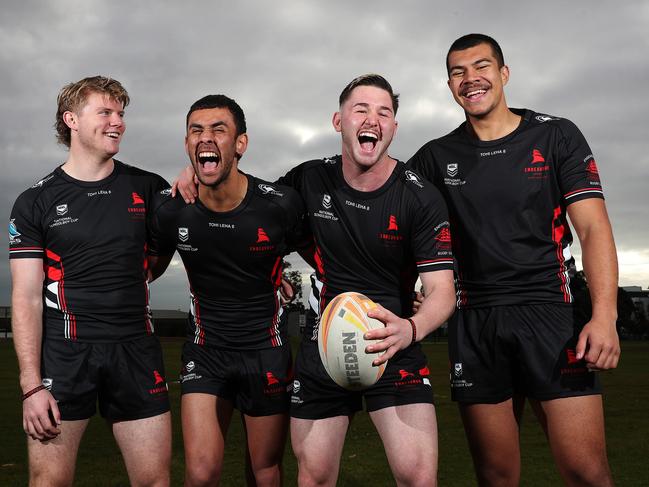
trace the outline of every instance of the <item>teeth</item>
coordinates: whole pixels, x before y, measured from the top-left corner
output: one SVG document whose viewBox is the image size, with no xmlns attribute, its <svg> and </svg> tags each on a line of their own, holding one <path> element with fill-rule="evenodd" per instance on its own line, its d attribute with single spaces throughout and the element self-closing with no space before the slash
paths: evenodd
<svg viewBox="0 0 649 487">
<path fill-rule="evenodd" d="M 375 140 L 378 140 L 378 136 L 371 132 L 363 131 L 359 133 L 359 137 L 366 137 L 371 138 Z"/>
<path fill-rule="evenodd" d="M 218 155 L 214 152 L 200 152 L 198 155 L 199 157 L 204 158 L 216 158 L 217 156 Z"/>
<path fill-rule="evenodd" d="M 468 92 L 467 92 L 466 96 L 469 97 L 475 96 L 476 95 L 480 95 L 486 93 L 486 90 L 482 89 L 478 89 L 480 90 L 476 90 Z"/>
<path fill-rule="evenodd" d="M 117 138 L 119 137 L 119 133 L 115 132 L 108 132 L 105 134 L 109 137 L 113 138 Z"/>
</svg>

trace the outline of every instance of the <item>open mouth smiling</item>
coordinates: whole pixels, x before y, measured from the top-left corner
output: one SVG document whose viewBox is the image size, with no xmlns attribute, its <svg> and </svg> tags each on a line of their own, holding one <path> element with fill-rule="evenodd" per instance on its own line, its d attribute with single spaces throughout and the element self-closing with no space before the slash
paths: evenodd
<svg viewBox="0 0 649 487">
<path fill-rule="evenodd" d="M 358 140 L 360 145 L 363 150 L 368 152 L 372 151 L 375 147 L 379 139 L 378 135 L 372 132 L 368 131 L 361 131 L 358 136 Z"/>
<path fill-rule="evenodd" d="M 213 151 L 199 151 L 196 158 L 199 164 L 203 166 L 204 170 L 209 171 L 216 169 L 220 160 L 219 154 Z"/>
</svg>

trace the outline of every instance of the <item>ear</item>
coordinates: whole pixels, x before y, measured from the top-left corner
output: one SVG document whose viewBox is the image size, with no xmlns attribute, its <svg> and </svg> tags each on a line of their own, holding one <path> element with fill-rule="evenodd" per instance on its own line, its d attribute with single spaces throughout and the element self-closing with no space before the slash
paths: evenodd
<svg viewBox="0 0 649 487">
<path fill-rule="evenodd" d="M 334 127 L 337 132 L 341 132 L 342 128 L 342 125 L 341 116 L 340 112 L 335 112 L 332 119 L 332 123 Z"/>
<path fill-rule="evenodd" d="M 500 69 L 500 73 L 503 86 L 504 84 L 505 86 L 508 82 L 510 74 L 509 69 L 507 65 L 503 65 Z"/>
<path fill-rule="evenodd" d="M 237 138 L 235 144 L 236 148 L 236 152 L 239 156 L 239 158 L 244 154 L 247 148 L 248 142 L 248 137 L 246 133 L 242 134 L 240 134 Z"/>
<path fill-rule="evenodd" d="M 393 137 L 397 134 L 398 128 L 398 122 L 395 118 L 394 125 L 394 130 Z"/>
<path fill-rule="evenodd" d="M 77 115 L 70 111 L 67 111 L 63 113 L 62 118 L 65 124 L 72 130 L 76 130 L 77 128 Z"/>
</svg>

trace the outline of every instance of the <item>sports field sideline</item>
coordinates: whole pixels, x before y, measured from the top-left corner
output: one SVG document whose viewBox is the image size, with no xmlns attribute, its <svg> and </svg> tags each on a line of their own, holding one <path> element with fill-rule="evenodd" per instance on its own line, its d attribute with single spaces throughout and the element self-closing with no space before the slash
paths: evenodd
<svg viewBox="0 0 649 487">
<path fill-rule="evenodd" d="M 606 424 L 609 458 L 616 485 L 632 487 L 649 486 L 649 342 L 622 342 L 622 360 L 617 370 L 601 375 L 605 390 Z M 425 350 L 428 355 L 438 414 L 440 451 L 439 486 L 460 487 L 475 485 L 470 456 L 457 410 L 449 398 L 448 379 L 448 363 L 445 343 L 425 343 Z M 18 369 L 11 340 L 1 339 L 0 345 L 0 487 L 27 485 L 26 450 L 22 427 Z M 366 414 L 362 413 L 355 418 L 347 437 L 338 485 L 342 487 L 372 486 L 377 487 L 394 485 L 380 442 Z M 104 422 L 96 416 L 91 422 L 81 445 L 75 482 L 76 486 L 128 486 L 128 481 L 119 452 Z M 521 435 L 522 461 L 522 486 L 550 486 L 561 485 L 542 432 L 529 409 L 525 413 Z M 179 385 L 172 381 L 179 371 L 181 339 L 162 339 L 171 394 L 174 433 L 172 473 L 172 486 L 182 485 L 184 462 L 179 416 Z M 243 437 L 240 422 L 233 421 L 229 434 L 221 486 L 244 486 L 242 461 Z M 285 455 L 285 486 L 295 486 L 296 464 L 289 446 Z M 573 446 L 579 449 L 579 438 L 575 437 Z"/>
</svg>

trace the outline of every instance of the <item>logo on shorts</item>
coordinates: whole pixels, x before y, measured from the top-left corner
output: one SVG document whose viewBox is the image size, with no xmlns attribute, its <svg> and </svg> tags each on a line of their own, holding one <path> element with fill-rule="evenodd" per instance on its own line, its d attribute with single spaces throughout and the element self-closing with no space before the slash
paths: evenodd
<svg viewBox="0 0 649 487">
<path fill-rule="evenodd" d="M 68 205 L 66 204 L 56 205 L 56 213 L 58 216 L 62 216 L 68 213 Z"/>
<path fill-rule="evenodd" d="M 273 395 L 284 394 L 286 391 L 286 387 L 282 385 L 282 381 L 275 376 L 272 371 L 265 372 L 266 385 L 264 388 L 264 395 Z"/>
<path fill-rule="evenodd" d="M 457 379 L 458 378 L 462 377 L 463 372 L 463 368 L 462 363 L 455 363 L 454 366 L 454 375 Z"/>
<path fill-rule="evenodd" d="M 152 373 L 154 380 L 154 385 L 152 389 L 149 389 L 149 394 L 154 395 L 164 393 L 168 391 L 167 385 L 164 379 L 158 371 L 159 370 L 153 370 Z"/>
<path fill-rule="evenodd" d="M 165 382 L 163 378 L 157 370 L 154 370 L 153 373 L 155 381 L 154 385 L 157 385 Z"/>
<path fill-rule="evenodd" d="M 187 227 L 179 227 L 178 230 L 178 239 L 182 242 L 187 242 L 189 238 L 189 231 Z"/>
<path fill-rule="evenodd" d="M 572 349 L 568 348 L 567 350 L 566 348 L 567 361 L 568 365 L 572 365 L 581 361 L 576 357 L 576 353 L 575 349 Z"/>
<path fill-rule="evenodd" d="M 279 380 L 274 376 L 273 372 L 268 371 L 266 374 L 267 386 L 276 385 L 274 384 L 279 384 Z"/>
<path fill-rule="evenodd" d="M 326 209 L 331 209 L 331 197 L 330 195 L 325 193 L 323 196 L 322 202 L 322 206 Z"/>
<path fill-rule="evenodd" d="M 447 173 L 450 177 L 454 177 L 457 176 L 458 172 L 458 163 L 448 163 L 447 166 Z"/>
<path fill-rule="evenodd" d="M 298 379 L 293 381 L 291 400 L 291 404 L 301 404 L 305 401 L 300 397 L 301 385 Z"/>
<path fill-rule="evenodd" d="M 421 384 L 424 382 L 418 373 L 404 369 L 400 369 L 398 372 L 400 376 L 398 380 L 393 383 L 397 387 L 401 387 L 409 385 L 414 385 Z"/>
<path fill-rule="evenodd" d="M 299 380 L 294 380 L 293 383 L 293 392 L 296 393 L 300 392 L 301 386 Z"/>
<path fill-rule="evenodd" d="M 42 385 L 49 391 L 51 391 L 53 383 L 53 379 L 49 378 L 43 378 L 42 381 Z"/>
</svg>

